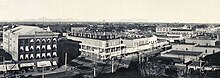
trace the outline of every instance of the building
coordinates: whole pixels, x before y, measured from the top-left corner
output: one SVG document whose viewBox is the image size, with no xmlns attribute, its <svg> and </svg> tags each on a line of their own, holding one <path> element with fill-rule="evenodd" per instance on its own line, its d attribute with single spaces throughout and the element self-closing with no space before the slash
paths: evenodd
<svg viewBox="0 0 220 78">
<path fill-rule="evenodd" d="M 168 34 L 164 35 L 157 35 L 157 38 L 160 39 L 164 39 L 169 41 L 170 42 L 181 42 L 179 43 L 184 42 L 185 42 L 185 40 L 182 35 Z"/>
<path fill-rule="evenodd" d="M 108 33 L 97 33 L 81 32 L 71 32 L 67 37 L 67 39 L 70 39 L 75 41 L 79 41 L 81 42 L 80 44 L 81 48 L 80 49 L 81 53 L 81 57 L 83 57 L 87 59 L 94 60 L 94 59 L 99 60 L 103 60 L 110 59 L 112 57 L 120 56 L 124 51 L 125 53 L 125 44 L 123 44 L 121 39 L 114 34 Z"/>
<path fill-rule="evenodd" d="M 18 63 L 20 68 L 30 68 L 32 69 L 44 67 L 48 67 L 52 69 L 54 68 L 52 67 L 56 67 L 58 59 L 57 54 L 57 47 L 58 33 L 54 33 L 50 31 L 45 30 L 38 27 L 30 26 L 21 26 L 10 28 L 6 27 L 4 27 L 3 36 L 3 49 L 10 54 L 11 54 L 13 60 L 17 62 Z"/>
<path fill-rule="evenodd" d="M 186 63 L 190 61 L 196 61 L 200 59 L 198 58 L 202 56 L 202 52 L 192 51 L 186 51 L 176 50 L 172 50 L 168 52 L 161 53 L 161 56 L 166 57 L 178 58 L 182 59 L 184 63 Z"/>
<path fill-rule="evenodd" d="M 98 59 L 96 60 L 104 60 L 108 59 L 112 57 L 116 57 L 121 55 L 138 54 L 141 52 L 142 53 L 147 53 L 153 49 L 165 47 L 165 46 L 170 43 L 166 41 L 168 40 L 162 41 L 157 39 L 157 37 L 153 35 L 149 35 L 131 34 L 120 33 L 102 32 L 74 32 L 74 31 L 68 35 L 67 38 L 75 41 L 79 41 L 81 42 L 80 44 L 81 46 L 80 51 L 82 52 L 81 56 L 86 58 L 87 59 L 94 59 L 94 57 Z"/>
<path fill-rule="evenodd" d="M 156 29 L 156 33 L 159 35 L 163 34 L 161 35 L 172 34 L 181 35 L 186 38 L 189 38 L 195 35 L 195 32 L 193 28 L 192 27 L 192 26 L 185 25 L 181 26 L 176 26 L 170 25 L 172 26 L 157 26 Z"/>
<path fill-rule="evenodd" d="M 135 37 L 128 37 L 123 39 L 123 41 L 126 46 L 126 52 L 125 52 L 126 54 L 133 53 L 143 52 L 147 53 L 147 51 L 149 51 L 153 49 L 155 49 L 159 47 L 161 48 L 168 44 L 170 44 L 166 41 L 160 41 L 156 38 L 158 37 L 156 36 L 153 35 L 153 36 L 137 37 L 133 38 Z"/>
</svg>

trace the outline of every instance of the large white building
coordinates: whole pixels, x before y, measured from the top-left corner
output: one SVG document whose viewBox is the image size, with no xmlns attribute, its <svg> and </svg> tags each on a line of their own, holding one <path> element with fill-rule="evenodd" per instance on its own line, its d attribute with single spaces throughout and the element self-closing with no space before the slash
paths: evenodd
<svg viewBox="0 0 220 78">
<path fill-rule="evenodd" d="M 38 27 L 30 26 L 21 26 L 10 28 L 6 26 L 5 28 L 4 26 L 3 39 L 3 49 L 7 52 L 12 55 L 12 59 L 18 63 L 20 67 L 42 67 L 46 66 L 50 67 L 57 66 L 58 57 L 57 56 L 57 47 L 58 33 L 54 33 L 50 31 L 44 30 Z"/>
<path fill-rule="evenodd" d="M 156 36 L 152 36 L 134 35 L 128 35 L 116 33 L 95 32 L 94 32 L 72 32 L 66 37 L 69 39 L 82 42 L 80 44 L 81 46 L 80 51 L 82 52 L 81 57 L 84 57 L 88 59 L 94 59 L 94 57 L 98 60 L 104 60 L 109 59 L 112 57 L 116 57 L 121 55 L 136 54 L 134 53 L 138 54 L 139 52 L 144 53 L 144 52 L 148 52 L 154 48 L 159 47 L 163 47 L 168 44 L 170 43 L 166 41 L 161 42 L 159 41 L 158 41 Z"/>
<path fill-rule="evenodd" d="M 112 34 L 103 34 L 105 35 L 98 33 L 100 34 L 94 33 L 84 33 L 86 32 L 82 33 L 74 32 L 70 34 L 67 37 L 67 38 L 73 40 L 82 42 L 80 44 L 81 47 L 80 50 L 82 53 L 81 52 L 81 57 L 86 57 L 84 58 L 88 59 L 92 60 L 90 59 L 104 60 L 108 59 L 112 57 L 115 57 L 121 55 L 124 51 L 125 53 L 125 44 L 123 44 L 120 38 L 116 37 L 116 35 Z"/>
</svg>

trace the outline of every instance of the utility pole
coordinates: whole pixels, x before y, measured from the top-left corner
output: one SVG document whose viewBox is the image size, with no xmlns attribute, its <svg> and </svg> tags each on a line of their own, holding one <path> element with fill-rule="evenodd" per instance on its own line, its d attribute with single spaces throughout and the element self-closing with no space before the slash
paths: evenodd
<svg viewBox="0 0 220 78">
<path fill-rule="evenodd" d="M 67 67 L 67 53 L 65 53 L 65 63 L 64 67 L 65 65 L 65 71 Z"/>
<path fill-rule="evenodd" d="M 111 58 L 112 68 L 112 74 L 114 71 L 114 58 L 115 57 Z"/>
<path fill-rule="evenodd" d="M 96 65 L 95 52 L 93 55 L 93 72 L 94 70 L 93 74 L 95 78 L 96 76 L 96 67 L 95 69 Z"/>
</svg>

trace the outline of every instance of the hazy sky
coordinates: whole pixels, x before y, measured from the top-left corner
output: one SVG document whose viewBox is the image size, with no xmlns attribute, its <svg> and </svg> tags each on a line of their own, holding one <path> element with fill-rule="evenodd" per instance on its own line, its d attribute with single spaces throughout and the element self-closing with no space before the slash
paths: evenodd
<svg viewBox="0 0 220 78">
<path fill-rule="evenodd" d="M 213 23 L 217 22 L 220 23 L 220 0 L 1 0 L 0 3 L 0 21 L 14 21 L 28 19 L 35 19 L 44 17 L 54 19 L 60 18 L 65 19 L 71 18 L 74 19 L 89 21 L 99 21 L 103 20 L 110 21 L 137 21 L 144 22 L 142 21 L 151 22 L 206 22 Z"/>
</svg>

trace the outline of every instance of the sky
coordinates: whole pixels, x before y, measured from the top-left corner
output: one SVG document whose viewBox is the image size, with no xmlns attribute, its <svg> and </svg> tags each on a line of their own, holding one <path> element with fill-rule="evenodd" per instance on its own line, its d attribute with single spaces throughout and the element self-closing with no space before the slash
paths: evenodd
<svg viewBox="0 0 220 78">
<path fill-rule="evenodd" d="M 27 19 L 38 19 L 42 17 L 52 19 L 67 19 L 85 21 L 100 21 L 104 20 L 108 22 L 117 22 L 126 21 L 133 22 L 131 21 L 138 22 L 175 22 L 210 23 L 220 23 L 220 0 L 0 0 L 0 21 L 21 21 Z"/>
</svg>

